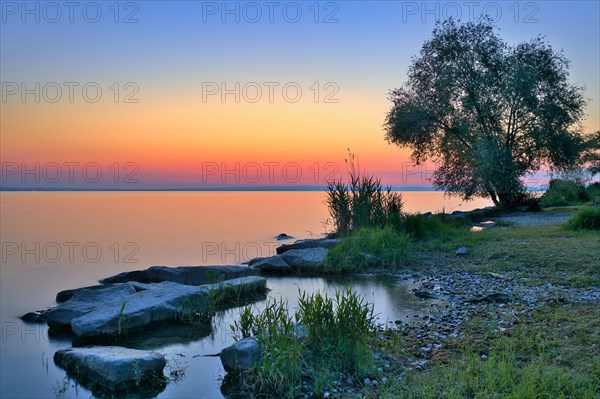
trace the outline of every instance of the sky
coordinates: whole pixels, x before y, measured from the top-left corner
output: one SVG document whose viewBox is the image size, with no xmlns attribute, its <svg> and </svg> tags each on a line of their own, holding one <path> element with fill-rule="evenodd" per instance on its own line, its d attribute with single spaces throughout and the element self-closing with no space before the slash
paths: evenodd
<svg viewBox="0 0 600 399">
<path fill-rule="evenodd" d="M 263 186 L 318 187 L 329 179 L 345 175 L 348 149 L 357 156 L 361 168 L 382 178 L 383 183 L 398 186 L 429 186 L 427 178 L 436 167 L 432 162 L 416 168 L 410 161 L 409 152 L 386 142 L 382 125 L 390 104 L 387 93 L 405 82 L 411 59 L 431 35 L 436 20 L 452 16 L 469 21 L 485 12 L 496 22 L 500 36 L 509 43 L 518 43 L 543 34 L 556 51 L 562 49 L 571 62 L 570 81 L 584 86 L 589 103 L 584 128 L 588 133 L 600 129 L 600 10 L 598 1 L 499 1 L 416 2 L 396 1 L 279 2 L 123 1 L 23 2 L 1 1 L 0 66 L 2 86 L 0 151 L 3 187 L 96 188 L 124 189 Z"/>
</svg>

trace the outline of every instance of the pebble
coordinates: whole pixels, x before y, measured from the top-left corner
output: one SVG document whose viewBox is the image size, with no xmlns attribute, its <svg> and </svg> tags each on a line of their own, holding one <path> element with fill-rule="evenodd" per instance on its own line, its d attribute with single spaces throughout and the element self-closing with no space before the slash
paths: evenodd
<svg viewBox="0 0 600 399">
<path fill-rule="evenodd" d="M 386 377 L 382 377 L 381 381 L 382 381 L 383 384 L 386 384 L 388 382 L 388 378 Z"/>
<path fill-rule="evenodd" d="M 367 386 L 371 386 L 372 382 L 370 378 L 369 379 L 368 377 L 364 379 L 364 385 Z"/>
<path fill-rule="evenodd" d="M 327 392 L 324 392 L 323 396 L 324 398 L 328 398 L 330 396 L 330 392 L 329 391 L 325 391 Z"/>
</svg>

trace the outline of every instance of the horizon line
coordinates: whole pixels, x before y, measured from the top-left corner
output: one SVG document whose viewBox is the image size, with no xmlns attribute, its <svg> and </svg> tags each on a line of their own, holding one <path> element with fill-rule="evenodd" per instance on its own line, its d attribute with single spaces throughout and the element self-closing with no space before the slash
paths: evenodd
<svg viewBox="0 0 600 399">
<path fill-rule="evenodd" d="M 172 191 L 196 191 L 200 192 L 205 191 L 326 191 L 327 186 L 228 186 L 198 187 L 182 187 L 162 188 L 158 187 L 130 188 L 119 188 L 103 187 L 99 188 L 81 187 L 4 187 L 0 186 L 0 192 L 4 191 L 8 192 L 29 191 L 121 191 L 125 192 Z M 390 186 L 392 191 L 438 191 L 432 187 L 408 186 Z"/>
</svg>

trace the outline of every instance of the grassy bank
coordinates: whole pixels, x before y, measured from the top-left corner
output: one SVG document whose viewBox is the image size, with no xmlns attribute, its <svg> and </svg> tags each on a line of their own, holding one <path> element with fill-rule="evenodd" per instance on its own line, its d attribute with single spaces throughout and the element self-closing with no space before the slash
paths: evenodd
<svg viewBox="0 0 600 399">
<path fill-rule="evenodd" d="M 510 271 L 516 272 L 518 281 L 530 285 L 549 283 L 566 285 L 572 287 L 584 287 L 592 285 L 600 285 L 600 258 L 597 251 L 600 246 L 600 234 L 596 231 L 570 229 L 567 223 L 552 223 L 543 225 L 529 226 L 503 226 L 486 229 L 482 231 L 471 231 L 468 226 L 460 227 L 427 240 L 415 242 L 413 247 L 416 252 L 409 267 L 413 269 L 427 271 L 433 269 L 442 269 L 451 271 L 492 272 L 500 273 Z M 466 257 L 455 257 L 455 249 L 464 246 L 470 251 Z"/>
<path fill-rule="evenodd" d="M 600 398 L 600 307 L 597 302 L 565 303 L 560 297 L 531 308 L 518 303 L 478 305 L 469 310 L 458 335 L 447 340 L 439 347 L 424 352 L 417 349 L 435 341 L 432 334 L 423 333 L 423 329 L 403 328 L 383 332 L 377 341 L 380 355 L 392 366 L 381 375 L 388 381 L 375 387 L 365 387 L 361 394 L 369 398 Z M 573 216 L 570 222 L 524 225 L 505 223 L 480 231 L 472 231 L 468 225 L 451 224 L 424 239 L 413 241 L 413 255 L 406 269 L 422 274 L 470 272 L 475 276 L 491 273 L 514 276 L 512 281 L 533 287 L 546 284 L 592 289 L 600 284 L 600 235 L 596 230 L 572 229 Z M 556 209 L 540 213 L 536 217 L 554 216 L 557 211 L 573 215 L 582 214 L 576 209 Z M 468 247 L 468 255 L 460 257 L 455 256 L 455 249 L 463 246 Z M 423 366 L 415 366 L 420 358 L 427 361 Z"/>
<path fill-rule="evenodd" d="M 398 232 L 388 227 L 361 230 L 346 238 L 328 260 L 329 272 L 349 271 L 392 271 L 415 276 L 417 281 L 425 281 L 437 275 L 456 276 L 469 280 L 500 278 L 508 286 L 521 286 L 532 295 L 559 287 L 561 292 L 592 292 L 591 296 L 537 296 L 533 303 L 514 296 L 506 303 L 470 303 L 457 299 L 449 299 L 452 308 L 459 301 L 460 319 L 450 319 L 450 324 L 460 320 L 450 331 L 445 323 L 419 321 L 380 328 L 374 339 L 364 340 L 359 365 L 372 357 L 374 363 L 359 372 L 336 365 L 336 349 L 328 357 L 304 355 L 301 370 L 297 370 L 303 377 L 293 382 L 297 390 L 290 397 L 395 398 L 600 398 L 600 310 L 597 293 L 600 282 L 599 231 L 575 228 L 569 218 L 582 212 L 574 208 L 558 208 L 541 212 L 499 215 L 494 226 L 474 232 L 472 219 L 452 220 L 444 216 L 409 221 L 413 234 L 408 231 Z M 455 256 L 458 247 L 468 248 L 466 256 Z M 314 362 L 322 357 L 327 362 Z"/>
<path fill-rule="evenodd" d="M 450 340 L 440 349 L 431 353 L 431 363 L 422 370 L 406 370 L 398 368 L 390 372 L 389 383 L 383 384 L 377 389 L 367 389 L 363 392 L 367 398 L 563 398 L 598 398 L 600 394 L 600 317 L 597 304 L 546 304 L 532 311 L 524 312 L 516 316 L 518 323 L 512 329 L 503 331 L 499 329 L 494 319 L 483 313 L 475 316 L 463 327 L 464 336 Z M 415 341 L 415 337 L 403 336 L 401 332 L 389 331 L 380 342 L 382 353 L 400 363 Z"/>
</svg>

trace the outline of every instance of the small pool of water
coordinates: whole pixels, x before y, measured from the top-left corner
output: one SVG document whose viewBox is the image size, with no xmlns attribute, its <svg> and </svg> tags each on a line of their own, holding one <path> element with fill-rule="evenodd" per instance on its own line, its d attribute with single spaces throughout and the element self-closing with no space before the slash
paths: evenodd
<svg viewBox="0 0 600 399">
<path fill-rule="evenodd" d="M 134 348 L 155 350 L 165 355 L 168 361 L 165 375 L 173 374 L 180 378 L 168 383 L 164 390 L 156 393 L 158 398 L 222 398 L 221 385 L 225 373 L 218 356 L 206 356 L 218 354 L 220 350 L 234 342 L 230 327 L 234 320 L 238 319 L 241 308 L 235 308 L 217 314 L 212 324 L 168 326 L 154 328 L 151 333 L 129 337 L 126 343 L 119 344 Z M 4 345 L 3 359 L 12 358 L 12 367 L 2 371 L 14 374 L 14 378 L 3 379 L 14 383 L 3 387 L 3 394 L 9 397 L 46 398 L 50 397 L 73 398 L 99 397 L 99 395 L 67 379 L 64 371 L 53 364 L 52 356 L 56 350 L 71 346 L 70 337 L 48 337 L 46 326 L 24 324 L 17 320 L 21 325 L 17 334 L 5 338 L 15 340 L 15 345 Z M 299 291 L 308 293 L 325 292 L 332 296 L 336 289 L 349 287 L 373 304 L 378 323 L 393 323 L 397 320 L 409 321 L 425 312 L 429 304 L 415 297 L 410 291 L 412 281 L 390 276 L 354 276 L 347 278 L 320 278 L 274 277 L 268 278 L 268 298 L 287 299 L 290 311 L 296 311 Z M 251 304 L 256 312 L 264 308 L 266 299 Z M 27 375 L 28 384 L 23 385 L 23 375 Z M 25 338 L 27 345 L 16 345 Z"/>
</svg>

